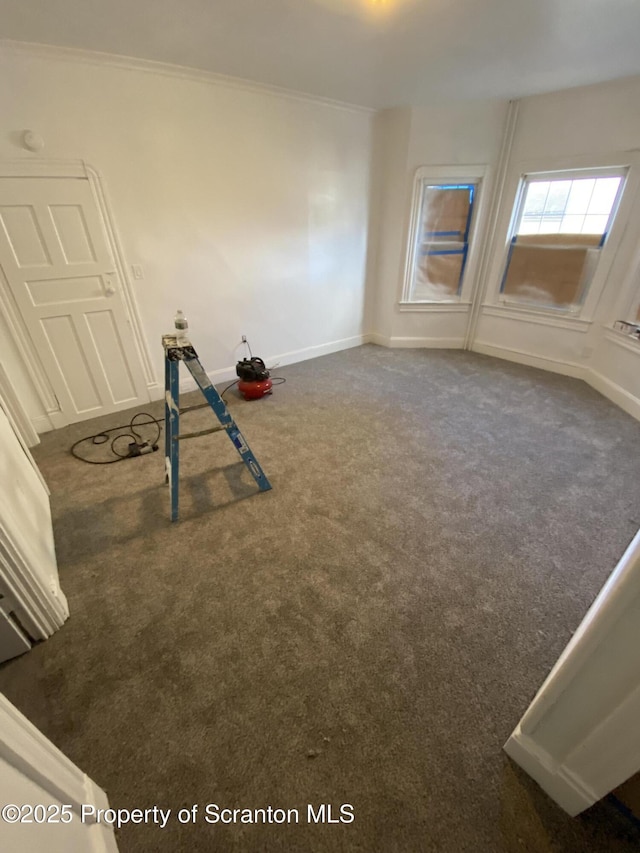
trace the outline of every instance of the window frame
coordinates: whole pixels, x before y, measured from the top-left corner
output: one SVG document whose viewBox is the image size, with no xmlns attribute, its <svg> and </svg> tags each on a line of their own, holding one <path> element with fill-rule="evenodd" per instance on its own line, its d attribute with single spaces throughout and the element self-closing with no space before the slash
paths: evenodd
<svg viewBox="0 0 640 853">
<path fill-rule="evenodd" d="M 640 269 L 636 273 L 636 279 L 635 283 L 636 287 L 636 293 L 635 297 L 632 301 L 628 315 L 628 322 L 640 324 Z"/>
<path fill-rule="evenodd" d="M 607 327 L 614 328 L 615 321 L 620 320 L 635 324 L 640 324 L 640 249 L 637 249 L 623 281 L 620 297 L 617 301 L 614 311 L 608 319 Z"/>
<path fill-rule="evenodd" d="M 630 151 L 600 156 L 589 155 L 517 162 L 512 165 L 505 181 L 490 268 L 490 288 L 483 303 L 485 307 L 507 312 L 514 316 L 537 316 L 540 322 L 581 326 L 593 322 L 596 310 L 625 231 L 640 176 L 636 159 Z M 620 173 L 624 177 L 618 196 L 611 227 L 597 263 L 595 271 L 582 304 L 574 310 L 526 302 L 506 297 L 501 291 L 509 251 L 521 208 L 526 178 L 543 179 L 559 179 L 559 173 L 564 177 L 604 177 Z"/>
<path fill-rule="evenodd" d="M 630 166 L 629 173 L 629 187 L 627 195 L 634 198 L 629 200 L 628 222 L 630 226 L 625 234 L 624 242 L 616 262 L 616 267 L 620 275 L 620 285 L 617 299 L 613 300 L 613 305 L 604 319 L 604 327 L 618 335 L 622 334 L 616 330 L 614 324 L 618 320 L 634 323 L 640 323 L 640 251 L 637 241 L 637 227 L 633 227 L 640 221 L 640 154 L 636 154 Z"/>
<path fill-rule="evenodd" d="M 487 179 L 487 167 L 483 165 L 449 166 L 423 166 L 418 168 L 414 174 L 410 217 L 405 242 L 406 250 L 401 294 L 398 303 L 400 311 L 447 311 L 466 310 L 471 302 L 472 291 L 478 267 L 478 224 L 484 220 L 483 214 L 486 195 L 484 185 Z M 466 184 L 473 184 L 475 188 L 471 220 L 469 225 L 467 244 L 468 248 L 462 276 L 462 281 L 458 293 L 444 299 L 433 300 L 417 299 L 413 298 L 414 269 L 417 258 L 418 230 L 421 226 L 423 188 L 428 185 Z"/>
</svg>

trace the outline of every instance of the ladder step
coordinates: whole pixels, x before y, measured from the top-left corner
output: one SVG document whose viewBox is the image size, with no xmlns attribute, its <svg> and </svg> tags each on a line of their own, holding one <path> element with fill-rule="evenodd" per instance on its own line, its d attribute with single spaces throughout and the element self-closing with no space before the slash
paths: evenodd
<svg viewBox="0 0 640 853">
<path fill-rule="evenodd" d="M 202 430 L 189 433 L 186 433 L 175 436 L 174 437 L 175 440 L 182 440 L 200 437 L 217 432 L 225 430 L 225 427 L 221 426 L 214 426 L 216 427 L 209 428 Z"/>
<path fill-rule="evenodd" d="M 179 413 L 181 415 L 199 409 L 208 407 L 210 403 L 206 402 L 202 403 L 183 408 L 180 408 Z"/>
</svg>

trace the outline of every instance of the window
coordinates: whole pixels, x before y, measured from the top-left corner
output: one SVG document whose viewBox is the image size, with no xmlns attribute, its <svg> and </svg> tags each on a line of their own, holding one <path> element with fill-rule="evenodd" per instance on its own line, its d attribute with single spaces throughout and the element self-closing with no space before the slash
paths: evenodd
<svg viewBox="0 0 640 853">
<path fill-rule="evenodd" d="M 601 250 L 609 234 L 624 184 L 623 171 L 604 170 L 600 172 L 558 172 L 547 175 L 528 175 L 524 179 L 514 219 L 507 261 L 501 288 L 503 298 L 537 307 L 576 312 L 582 305 L 597 266 Z"/>
<path fill-rule="evenodd" d="M 469 242 L 478 182 L 449 180 L 436 181 L 418 176 L 414 200 L 413 223 L 404 298 L 408 302 L 444 302 L 457 301 L 461 292 L 469 250 Z"/>
</svg>

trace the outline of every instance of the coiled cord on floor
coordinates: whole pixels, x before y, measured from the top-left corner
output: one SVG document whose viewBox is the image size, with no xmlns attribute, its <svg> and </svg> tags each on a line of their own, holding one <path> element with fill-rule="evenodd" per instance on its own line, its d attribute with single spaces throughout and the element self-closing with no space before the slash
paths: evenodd
<svg viewBox="0 0 640 853">
<path fill-rule="evenodd" d="M 161 434 L 164 418 L 155 418 L 147 412 L 139 412 L 131 418 L 129 423 L 104 430 L 96 434 L 85 437 L 75 442 L 70 449 L 71 456 L 88 464 L 101 465 L 112 464 L 136 457 L 139 453 L 131 454 L 129 446 L 133 440 L 137 445 L 148 444 L 156 449 Z M 115 458 L 100 460 L 92 460 L 80 455 L 75 451 L 78 447 L 86 442 L 90 442 L 94 445 L 102 445 L 109 442 L 110 433 L 122 431 L 127 430 L 113 437 L 110 442 L 109 449 Z M 136 431 L 136 427 L 142 427 L 153 423 L 158 431 L 152 441 L 145 442 L 140 433 Z M 116 447 L 116 443 L 123 438 L 128 438 L 127 453 L 121 453 Z M 220 394 L 221 398 L 233 387 L 238 383 L 239 379 L 226 386 Z M 274 377 L 273 384 L 283 384 L 287 380 L 281 377 Z M 191 410 L 207 407 L 209 403 L 205 402 L 197 406 L 189 407 Z M 145 421 L 137 421 L 141 417 L 147 417 Z"/>
<path fill-rule="evenodd" d="M 77 459 L 88 464 L 100 465 L 111 464 L 133 457 L 129 451 L 123 454 L 116 447 L 116 443 L 123 438 L 129 438 L 128 445 L 132 441 L 140 445 L 144 443 L 144 439 L 136 429 L 153 423 L 158 431 L 155 437 L 149 444 L 156 445 L 160 437 L 163 418 L 155 418 L 147 412 L 140 412 L 133 416 L 128 424 L 110 428 L 94 435 L 88 436 L 77 441 L 70 447 L 70 453 Z M 86 442 L 90 442 L 94 445 L 102 445 L 109 442 L 110 433 L 126 430 L 110 440 L 110 451 L 116 457 L 104 460 L 94 460 L 83 457 L 76 452 L 77 447 Z M 142 416 L 147 417 L 145 421 L 137 420 Z"/>
</svg>

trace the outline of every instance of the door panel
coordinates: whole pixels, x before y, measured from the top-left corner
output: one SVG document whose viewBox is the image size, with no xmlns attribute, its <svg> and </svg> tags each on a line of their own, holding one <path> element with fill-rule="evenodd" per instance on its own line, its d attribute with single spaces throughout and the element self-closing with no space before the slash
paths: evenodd
<svg viewBox="0 0 640 853">
<path fill-rule="evenodd" d="M 101 408 L 101 399 L 92 374 L 71 317 L 63 316 L 45 318 L 40 322 L 43 332 L 64 383 L 64 389 L 76 412 L 80 414 L 92 413 Z"/>
<path fill-rule="evenodd" d="M 127 317 L 119 279 L 89 180 L 79 178 L 0 178 L 0 259 L 10 288 L 64 415 L 71 422 L 137 405 L 149 399 L 136 347 Z"/>
<path fill-rule="evenodd" d="M 106 294 L 103 280 L 99 275 L 65 279 L 51 279 L 44 281 L 36 281 L 26 282 L 26 286 L 33 305 L 37 307 L 58 305 L 70 302 L 104 298 Z"/>
<path fill-rule="evenodd" d="M 10 248 L 17 266 L 27 269 L 32 267 L 49 266 L 51 262 L 32 205 L 1 205 L 0 213 Z"/>
<path fill-rule="evenodd" d="M 98 258 L 93 246 L 82 209 L 79 205 L 49 205 L 51 216 L 65 260 L 68 265 L 97 262 Z"/>
<path fill-rule="evenodd" d="M 89 329 L 92 336 L 98 357 L 113 400 L 117 402 L 127 402 L 136 392 L 133 378 L 123 354 L 124 349 L 121 338 L 110 311 L 97 311 L 87 312 L 86 317 Z"/>
</svg>

